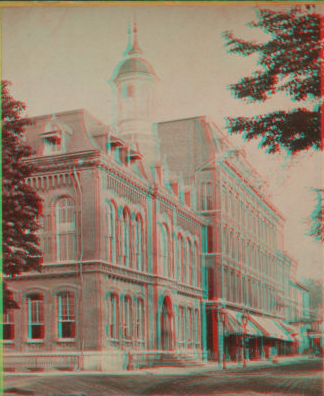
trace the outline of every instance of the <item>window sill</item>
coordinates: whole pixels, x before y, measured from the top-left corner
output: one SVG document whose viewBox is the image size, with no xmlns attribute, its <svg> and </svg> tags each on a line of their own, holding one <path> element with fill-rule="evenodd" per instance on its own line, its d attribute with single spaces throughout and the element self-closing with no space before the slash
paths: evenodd
<svg viewBox="0 0 324 396">
<path fill-rule="evenodd" d="M 58 343 L 75 342 L 75 338 L 60 338 L 55 341 L 57 343 Z"/>
<path fill-rule="evenodd" d="M 13 344 L 14 342 L 13 338 L 12 340 L 1 340 L 2 343 L 7 344 Z"/>
<path fill-rule="evenodd" d="M 29 339 L 25 342 L 28 343 L 44 343 L 44 340 L 42 339 Z"/>
</svg>

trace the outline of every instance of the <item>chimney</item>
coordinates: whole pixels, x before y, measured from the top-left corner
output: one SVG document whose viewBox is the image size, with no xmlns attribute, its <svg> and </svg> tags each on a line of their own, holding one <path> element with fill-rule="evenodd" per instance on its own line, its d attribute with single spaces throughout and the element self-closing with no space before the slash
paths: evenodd
<svg viewBox="0 0 324 396">
<path fill-rule="evenodd" d="M 179 195 L 179 185 L 177 180 L 175 180 L 171 182 L 171 186 L 173 194 L 177 196 Z"/>
<path fill-rule="evenodd" d="M 190 209 L 191 205 L 191 190 L 189 189 L 188 188 L 185 192 L 185 203 Z"/>
</svg>

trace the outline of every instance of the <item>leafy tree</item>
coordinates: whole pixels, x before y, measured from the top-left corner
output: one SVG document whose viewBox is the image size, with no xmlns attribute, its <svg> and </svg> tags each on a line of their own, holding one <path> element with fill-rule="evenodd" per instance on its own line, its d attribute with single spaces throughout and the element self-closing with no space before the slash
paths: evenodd
<svg viewBox="0 0 324 396">
<path fill-rule="evenodd" d="M 12 277 L 31 270 L 41 271 L 41 259 L 42 253 L 38 247 L 39 243 L 39 238 L 36 233 L 39 228 L 39 221 L 41 214 L 41 199 L 33 188 L 25 184 L 25 178 L 29 177 L 36 170 L 35 166 L 26 160 L 32 153 L 32 149 L 23 142 L 25 127 L 29 122 L 23 115 L 25 104 L 14 99 L 10 94 L 9 90 L 10 82 L 2 81 L 2 165 L 2 200 L 3 274 Z M 11 308 L 18 308 L 18 304 L 13 299 L 4 281 L 3 300 L 4 310 Z"/>
<path fill-rule="evenodd" d="M 321 86 L 320 81 L 321 65 L 320 52 L 321 48 L 320 27 L 320 16 L 315 10 L 314 6 L 303 5 L 285 12 L 268 10 L 257 10 L 258 20 L 248 24 L 252 28 L 259 28 L 269 35 L 269 41 L 262 43 L 243 40 L 235 37 L 232 32 L 227 31 L 223 35 L 229 48 L 228 52 L 246 56 L 253 54 L 258 54 L 258 67 L 251 76 L 245 77 L 229 87 L 236 98 L 243 99 L 249 102 L 263 102 L 279 92 L 285 92 L 296 105 L 294 109 L 289 111 L 279 110 L 266 114 L 249 117 L 232 117 L 227 119 L 227 125 L 230 133 L 241 133 L 247 141 L 257 137 L 261 140 L 260 144 L 267 152 L 272 153 L 284 150 L 292 154 L 312 148 L 323 149 L 323 143 L 321 139 Z"/>
<path fill-rule="evenodd" d="M 227 127 L 230 133 L 242 134 L 243 138 L 248 141 L 256 138 L 260 140 L 260 146 L 270 153 L 285 151 L 289 154 L 293 155 L 303 150 L 323 150 L 323 141 L 321 137 L 321 17 L 313 5 L 301 5 L 287 11 L 257 10 L 258 20 L 248 24 L 252 28 L 259 28 L 269 35 L 269 41 L 262 43 L 247 41 L 235 37 L 232 32 L 224 32 L 224 37 L 230 53 L 246 56 L 253 54 L 258 54 L 258 68 L 251 75 L 242 79 L 229 87 L 236 98 L 245 100 L 249 103 L 263 102 L 281 92 L 287 93 L 293 105 L 291 110 L 285 111 L 280 109 L 266 114 L 262 114 L 251 117 L 227 117 Z M 323 222 L 322 211 L 323 205 L 322 200 L 316 207 L 308 220 L 309 226 L 308 234 L 317 241 L 323 241 Z"/>
<path fill-rule="evenodd" d="M 308 226 L 307 235 L 308 235 L 318 242 L 324 242 L 324 234 L 323 219 L 324 197 L 324 189 L 313 189 L 313 191 L 316 195 L 316 203 L 315 207 L 310 216 L 306 221 L 306 223 Z"/>
</svg>

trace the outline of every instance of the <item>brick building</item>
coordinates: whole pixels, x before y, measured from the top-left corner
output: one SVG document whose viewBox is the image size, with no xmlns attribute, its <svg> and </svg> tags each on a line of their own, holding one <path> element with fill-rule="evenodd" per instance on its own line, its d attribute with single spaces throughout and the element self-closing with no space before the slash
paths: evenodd
<svg viewBox="0 0 324 396">
<path fill-rule="evenodd" d="M 186 361 L 215 360 L 265 357 L 292 352 L 297 339 L 293 328 L 287 325 L 292 294 L 289 279 L 291 260 L 283 250 L 284 218 L 266 197 L 262 182 L 242 151 L 234 149 L 221 131 L 206 116 L 152 124 L 152 112 L 154 108 L 154 86 L 157 78 L 151 65 L 143 58 L 135 28 L 123 61 L 118 64 L 111 80 L 114 102 L 114 118 L 112 126 L 106 126 L 82 109 L 32 118 L 32 123 L 26 130 L 26 140 L 36 153 L 28 160 L 37 164 L 38 172 L 26 182 L 35 188 L 43 199 L 43 223 L 40 231 L 44 262 L 42 273 L 25 273 L 7 282 L 22 309 L 5 314 L 4 335 L 5 367 L 20 369 L 68 368 L 106 370 L 161 364 L 180 364 Z"/>
</svg>

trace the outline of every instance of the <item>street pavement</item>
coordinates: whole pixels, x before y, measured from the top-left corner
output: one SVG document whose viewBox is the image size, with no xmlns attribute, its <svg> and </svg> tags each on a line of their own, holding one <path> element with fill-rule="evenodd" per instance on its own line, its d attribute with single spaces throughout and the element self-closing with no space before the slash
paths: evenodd
<svg viewBox="0 0 324 396">
<path fill-rule="evenodd" d="M 225 371 L 221 370 L 217 363 L 197 367 L 183 368 L 163 368 L 112 373 L 84 372 L 77 373 L 69 372 L 65 374 L 52 373 L 32 374 L 4 374 L 4 395 L 64 396 L 71 395 L 93 396 L 116 395 L 188 395 L 265 396 L 283 396 L 287 395 L 292 396 L 298 395 L 317 396 L 323 395 L 323 359 L 294 358 L 289 360 L 280 359 L 277 363 L 267 362 L 248 362 L 247 368 L 240 367 L 236 364 L 228 364 Z"/>
</svg>

